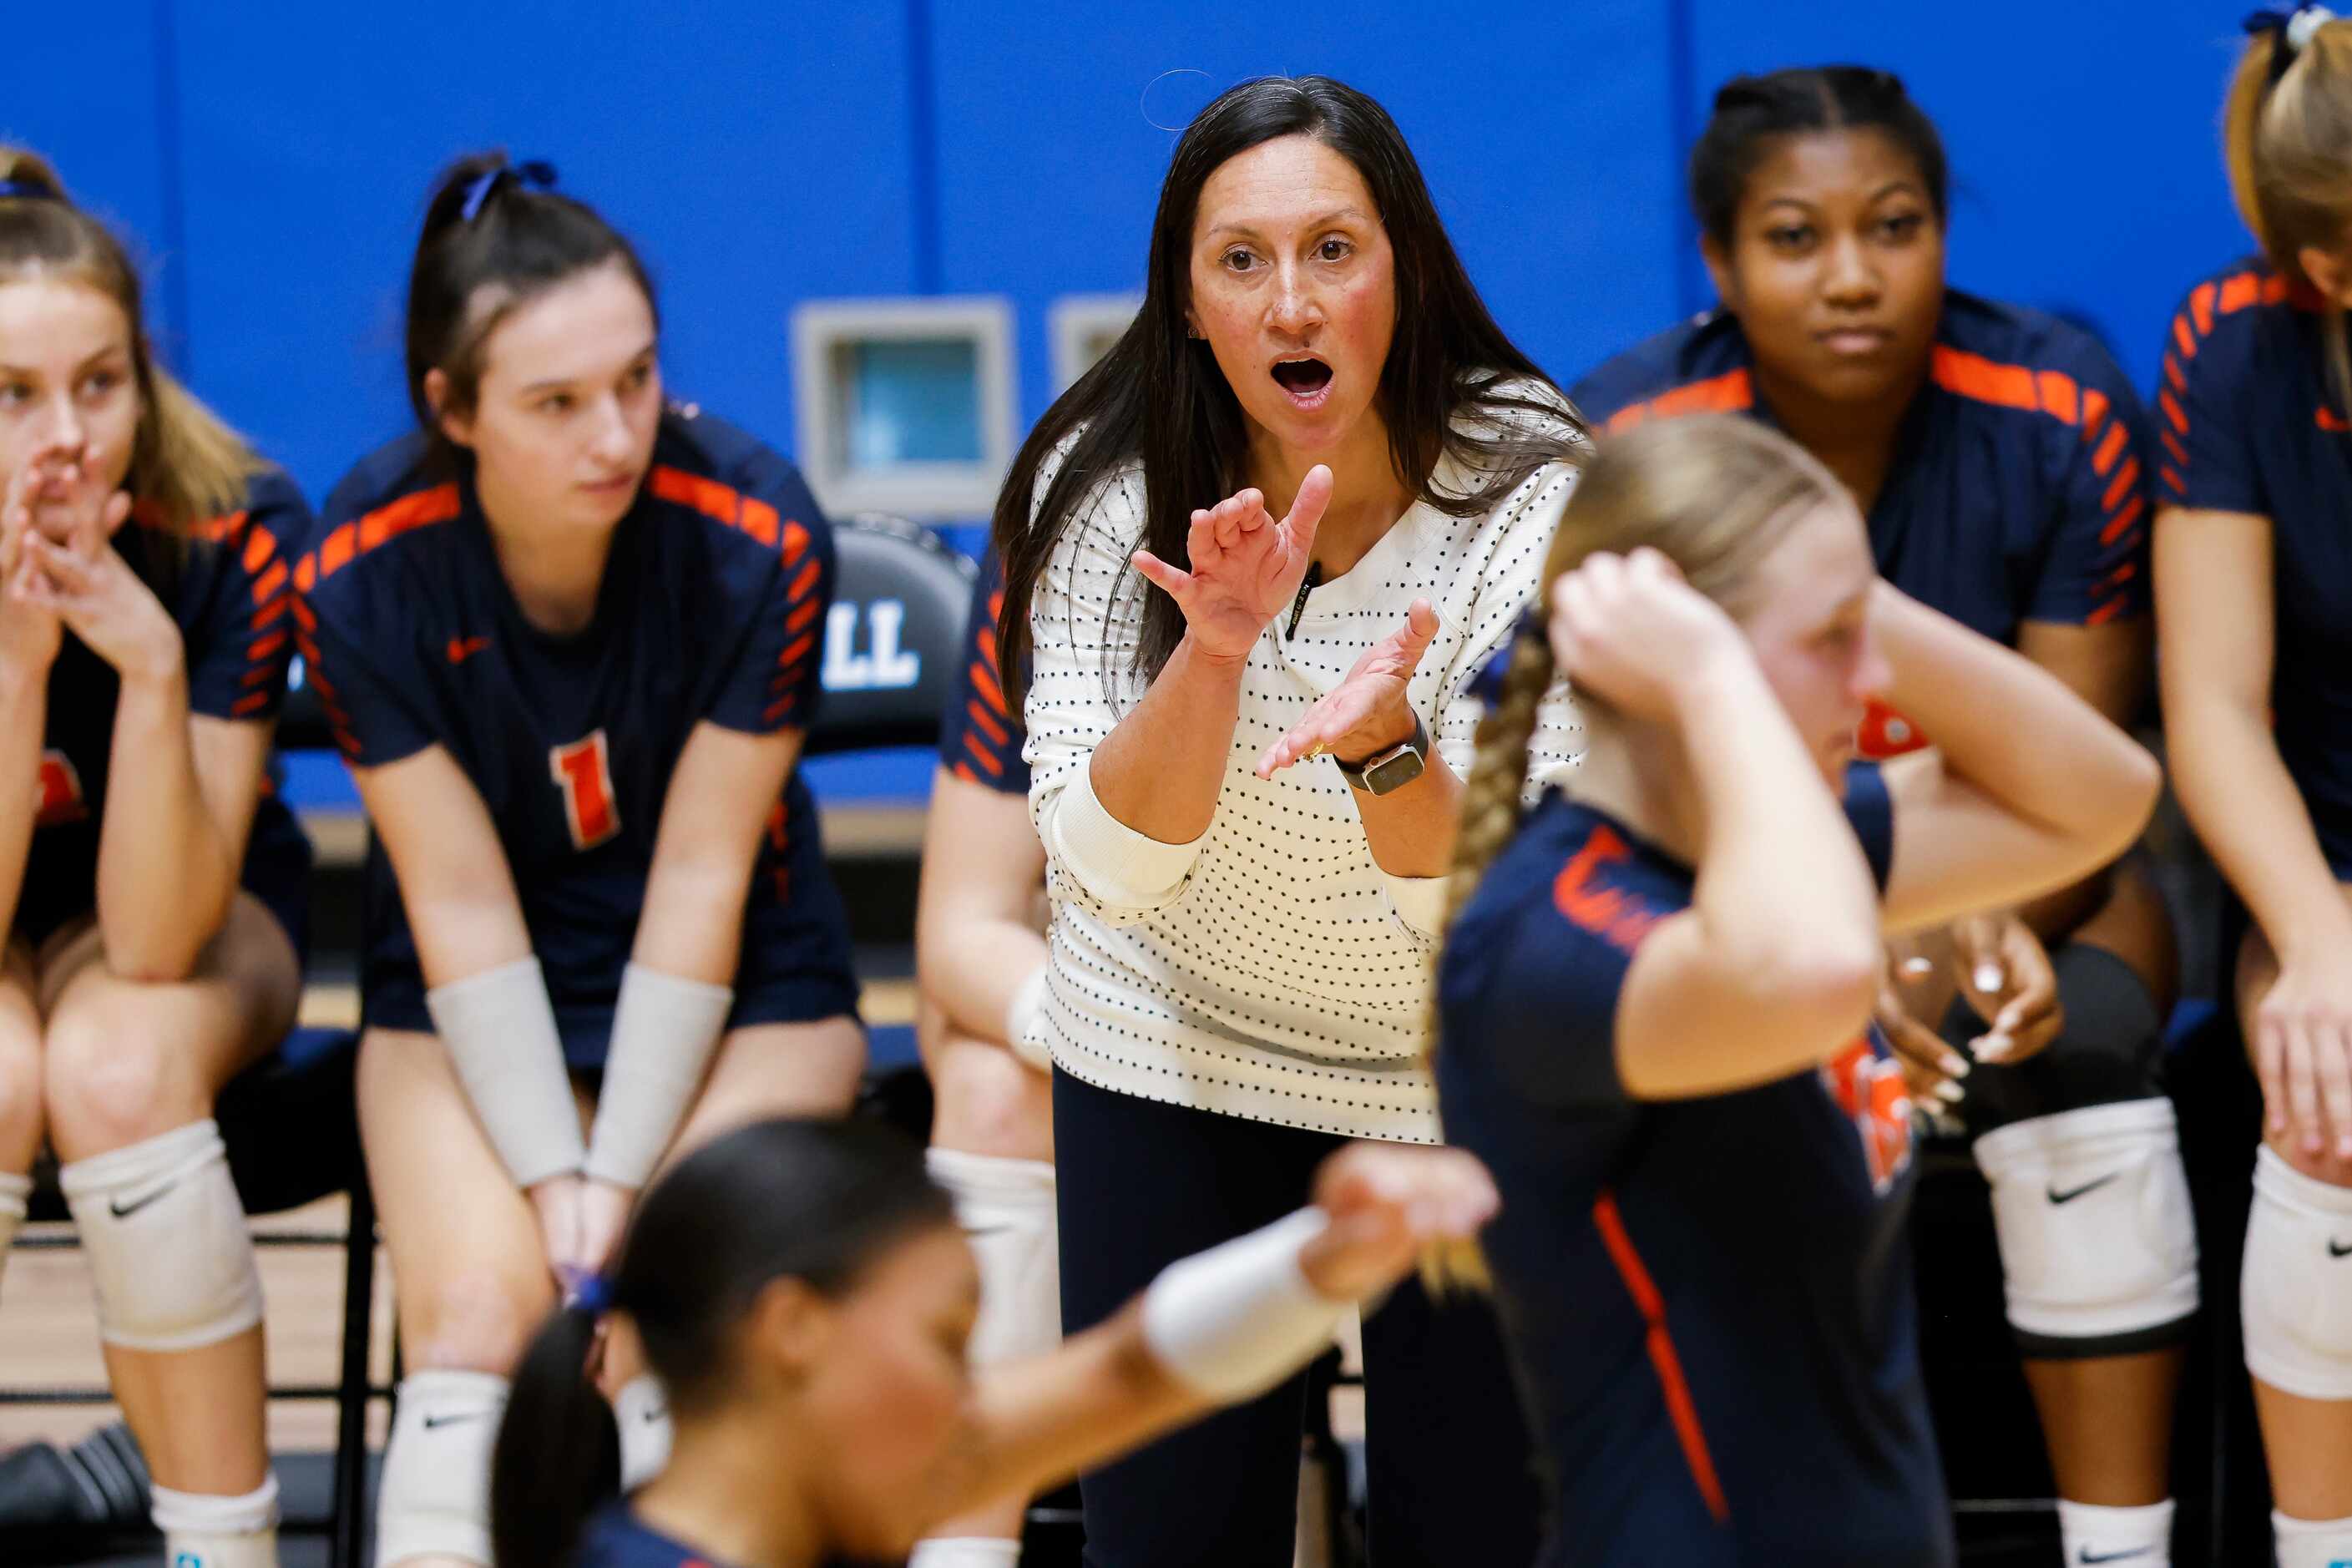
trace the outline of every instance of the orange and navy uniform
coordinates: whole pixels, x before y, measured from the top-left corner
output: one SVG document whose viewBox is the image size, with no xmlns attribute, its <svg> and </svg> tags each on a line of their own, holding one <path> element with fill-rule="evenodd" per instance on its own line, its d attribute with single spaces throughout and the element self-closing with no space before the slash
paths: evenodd
<svg viewBox="0 0 2352 1568">
<path fill-rule="evenodd" d="M 242 508 L 177 531 L 150 504 L 139 502 L 111 545 L 172 615 L 183 637 L 190 713 L 229 721 L 274 722 L 283 702 L 292 651 L 290 567 L 310 524 L 310 509 L 293 482 L 275 467 L 264 467 L 249 479 Z M 68 629 L 48 679 L 37 824 L 13 930 L 35 945 L 72 918 L 91 911 L 120 686 L 114 669 Z M 303 951 L 311 849 L 293 815 L 273 791 L 266 789 L 256 810 L 240 882 L 270 909 L 299 952 Z"/>
<path fill-rule="evenodd" d="M 688 1548 L 640 1522 L 624 1502 L 607 1506 L 588 1522 L 572 1559 L 579 1568 L 727 1568 L 726 1564 Z"/>
<path fill-rule="evenodd" d="M 526 619 L 506 582 L 464 458 L 446 469 L 414 435 L 366 458 L 332 494 L 296 569 L 298 629 L 313 681 L 346 759 L 357 768 L 384 765 L 439 745 L 481 794 L 507 858 L 571 1061 L 585 1068 L 601 1062 L 677 760 L 701 721 L 756 735 L 807 727 L 814 714 L 835 563 L 831 531 L 793 465 L 748 435 L 708 415 L 666 414 L 646 480 L 614 531 L 593 621 L 576 635 L 550 636 Z M 812 795 L 795 768 L 764 832 L 749 889 L 729 1027 L 853 1014 L 856 1006 L 845 909 L 825 868 Z M 415 947 L 390 863 L 377 847 L 367 869 L 362 1012 L 372 1026 L 430 1029 Z"/>
<path fill-rule="evenodd" d="M 2321 303 L 2257 258 L 2223 269 L 2189 289 L 2166 335 L 2156 399 L 2159 437 L 2158 500 L 2165 505 L 2261 516 L 2271 523 L 2276 649 L 2272 697 L 2276 743 L 2312 816 L 2323 851 L 2338 879 L 2352 879 L 2352 539 L 2344 522 L 2352 507 L 2352 421 L 2329 381 Z"/>
<path fill-rule="evenodd" d="M 1442 1034 L 1434 1068 L 1447 1140 L 1475 1153 L 1495 1173 L 1504 1202 L 1482 1239 L 1554 1510 L 1540 1565 L 1674 1563 L 1678 1568 L 1940 1568 L 1954 1559 L 1944 1484 L 1922 1384 L 1907 1216 L 1912 1188 L 1910 1110 L 1898 1068 L 1874 1029 L 1833 1062 L 1741 1091 L 1657 1102 L 1634 1100 L 1617 1069 L 1614 1025 L 1632 956 L 1654 926 L 1692 905 L 1694 870 L 1607 816 L 1555 791 L 1535 810 L 1486 871 L 1446 945 L 1438 979 Z M 1893 805 L 1874 764 L 1849 769 L 1844 807 L 1881 887 L 1892 858 Z"/>
<path fill-rule="evenodd" d="M 997 675 L 996 645 L 1003 598 L 1003 579 L 999 560 L 992 552 L 983 557 L 967 622 L 958 682 L 941 722 L 940 765 L 958 777 L 1002 793 L 1026 795 L 1030 784 L 1030 770 L 1024 758 L 1025 733 L 1021 714 L 1013 708 Z"/>
<path fill-rule="evenodd" d="M 2150 601 L 2147 542 L 2160 451 L 2145 411 L 2112 357 L 2085 331 L 2053 316 L 1948 291 L 1931 355 L 1928 378 L 1900 426 L 1895 454 L 1867 521 L 1880 573 L 1908 595 L 2011 647 L 2024 621 L 2092 626 L 2147 615 Z M 1752 352 L 1735 315 L 1716 310 L 1656 336 L 1591 372 L 1570 394 L 1594 427 L 1619 431 L 1647 419 L 1706 411 L 1739 411 L 1771 421 L 1754 380 Z M 1880 711 L 1864 726 L 1864 754 L 1889 755 L 1922 742 L 1904 720 Z"/>
</svg>

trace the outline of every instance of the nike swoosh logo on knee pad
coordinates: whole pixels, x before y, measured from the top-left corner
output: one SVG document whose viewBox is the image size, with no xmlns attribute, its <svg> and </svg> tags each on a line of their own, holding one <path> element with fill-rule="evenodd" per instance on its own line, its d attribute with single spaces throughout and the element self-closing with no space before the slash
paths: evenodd
<svg viewBox="0 0 2352 1568">
<path fill-rule="evenodd" d="M 2066 1204 L 2120 1178 L 2121 1172 L 2110 1173 L 2076 1187 L 2063 1191 L 2053 1186 L 2045 1188 L 2045 1194 L 2049 1203 L 2056 1206 Z M 2113 1559 L 2086 1559 L 2086 1561 L 2108 1561 Z"/>
<path fill-rule="evenodd" d="M 112 1200 L 109 1204 L 110 1213 L 116 1218 L 126 1218 L 158 1201 L 176 1188 L 178 1182 L 174 1180 L 134 1199 L 127 1205 Z"/>
<path fill-rule="evenodd" d="M 435 1429 L 450 1425 L 483 1419 L 483 1412 L 460 1412 L 443 1415 L 425 1415 L 421 1425 L 427 1430 Z"/>
<path fill-rule="evenodd" d="M 2352 1245 L 2339 1245 L 2331 1238 L 2328 1243 L 2328 1251 L 2332 1258 L 2340 1259 L 2352 1256 Z"/>
<path fill-rule="evenodd" d="M 2107 1563 L 2145 1557 L 2152 1554 L 2155 1548 L 2145 1546 L 2116 1552 L 2095 1553 L 2086 1546 L 2079 1554 L 2079 1562 L 2085 1565 Z"/>
</svg>

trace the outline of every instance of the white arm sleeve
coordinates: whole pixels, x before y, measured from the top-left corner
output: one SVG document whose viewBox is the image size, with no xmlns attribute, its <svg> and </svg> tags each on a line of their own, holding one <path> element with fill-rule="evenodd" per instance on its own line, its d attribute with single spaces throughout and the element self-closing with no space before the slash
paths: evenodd
<svg viewBox="0 0 2352 1568">
<path fill-rule="evenodd" d="M 583 1142 L 560 1038 L 539 960 L 532 955 L 428 991 L 425 1000 L 436 1031 L 448 1051 L 477 1119 L 518 1185 L 527 1188 L 551 1177 L 577 1172 L 583 1163 Z"/>
<path fill-rule="evenodd" d="M 604 1075 L 584 1170 L 588 1176 L 623 1187 L 642 1188 L 675 1136 L 700 1085 L 733 1001 L 732 988 L 669 975 L 631 962 L 625 968 L 608 1046 Z"/>
<path fill-rule="evenodd" d="M 1153 1354 L 1172 1375 L 1202 1394 L 1226 1403 L 1246 1398 L 1271 1387 L 1327 1347 L 1349 1302 L 1330 1300 L 1315 1291 L 1298 1262 L 1300 1251 L 1326 1230 L 1329 1218 L 1320 1207 L 1307 1206 L 1262 1229 L 1171 1264 L 1148 1287 L 1143 1302 L 1143 1335 Z"/>
</svg>

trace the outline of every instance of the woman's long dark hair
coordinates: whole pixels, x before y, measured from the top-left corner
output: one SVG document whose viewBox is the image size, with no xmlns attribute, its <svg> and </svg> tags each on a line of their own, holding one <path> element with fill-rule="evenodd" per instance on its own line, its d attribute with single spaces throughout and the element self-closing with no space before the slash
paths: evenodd
<svg viewBox="0 0 2352 1568">
<path fill-rule="evenodd" d="M 1369 96 L 1327 77 L 1255 79 L 1225 90 L 1192 122 L 1177 143 L 1153 221 L 1144 303 L 1119 342 L 1047 410 L 1016 456 L 998 498 L 992 530 L 1006 579 L 999 631 L 999 670 L 1012 690 L 1025 683 L 1031 595 L 1052 549 L 1092 490 L 1126 463 L 1141 458 L 1146 494 L 1142 544 L 1167 561 L 1182 563 L 1191 512 L 1239 489 L 1249 439 L 1244 416 L 1206 341 L 1188 336 L 1191 247 L 1200 193 L 1213 173 L 1234 156 L 1284 135 L 1309 135 L 1349 159 L 1365 181 L 1393 249 L 1397 321 L 1377 395 L 1396 473 L 1423 501 L 1457 517 L 1477 512 L 1546 463 L 1574 457 L 1581 432 L 1566 407 L 1507 383 L 1552 384 L 1495 322 L 1453 249 L 1412 151 L 1388 113 Z M 1133 673 L 1148 680 L 1163 667 L 1182 637 L 1183 618 L 1171 597 L 1148 593 Z M 1432 485 L 1441 454 L 1487 476 L 1470 494 L 1445 494 Z M 1076 437 L 1032 512 L 1040 470 L 1056 446 Z M 1112 596 L 1144 587 L 1131 566 L 1123 571 Z"/>
<path fill-rule="evenodd" d="M 790 1276 L 829 1296 L 845 1290 L 890 1247 L 928 1227 L 953 1224 L 950 1199 L 927 1175 L 919 1149 L 877 1122 L 778 1119 L 730 1132 L 688 1156 L 646 1194 L 604 1285 L 604 1306 L 631 1317 L 673 1412 L 688 1417 L 720 1402 L 732 1383 L 735 1331 L 768 1283 Z M 597 1327 L 594 1310 L 572 1305 L 550 1315 L 516 1370 L 493 1458 L 491 1521 L 495 1561 L 503 1568 L 565 1568 L 589 1514 L 619 1489 L 618 1438 L 614 1415 L 584 1370 Z"/>
</svg>

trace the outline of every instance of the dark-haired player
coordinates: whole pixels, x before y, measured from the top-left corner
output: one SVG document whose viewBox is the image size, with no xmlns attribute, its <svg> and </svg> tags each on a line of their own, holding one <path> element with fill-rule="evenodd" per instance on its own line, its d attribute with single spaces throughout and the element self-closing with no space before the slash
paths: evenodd
<svg viewBox="0 0 2352 1568">
<path fill-rule="evenodd" d="M 638 1191 L 671 1152 L 759 1115 L 845 1110 L 863 1062 L 844 911 L 823 863 L 810 795 L 793 767 L 814 701 L 833 560 L 828 528 L 791 465 L 742 431 L 663 402 L 653 292 L 628 243 L 586 205 L 551 191 L 544 166 L 473 158 L 446 174 L 429 205 L 409 289 L 408 375 L 421 429 L 364 459 L 331 497 L 297 574 L 306 650 L 373 823 L 360 1086 L 362 1126 L 393 1263 L 409 1370 L 384 1465 L 377 1562 L 488 1564 L 488 1456 L 516 1353 L 561 1287 L 603 1264 Z M 630 1479 L 657 1468 L 665 1427 L 658 1387 L 638 1378 L 619 1396 Z"/>
<path fill-rule="evenodd" d="M 1889 73 L 1830 67 L 1738 79 L 1724 88 L 1691 159 L 1690 185 L 1721 308 L 1654 338 L 1594 371 L 1572 394 L 1589 418 L 1618 430 L 1699 407 L 1742 411 L 1778 426 L 1835 473 L 1864 511 L 1879 571 L 1905 592 L 2050 670 L 2109 719 L 2128 725 L 2144 705 L 2152 659 L 2146 546 L 2157 454 L 2143 412 L 2111 358 L 2087 332 L 2058 320 L 1946 288 L 1946 162 L 1935 128 Z M 1890 1004 L 1885 1016 L 1920 1086 L 1956 1104 L 1991 1188 L 2010 1314 L 2045 1431 L 2069 1554 L 2126 1552 L 2160 1565 L 2170 1536 L 2168 1440 L 2182 1348 L 2198 1304 L 2195 1243 L 2172 1107 L 2156 1076 L 2174 980 L 2170 928 L 2153 880 L 2128 860 L 2002 916 L 1972 918 L 1926 942 L 1955 960 L 1909 1004 L 1942 1037 Z M 1882 758 L 1934 742 L 1906 713 L 1874 707 L 1862 727 L 1863 753 Z"/>
</svg>

